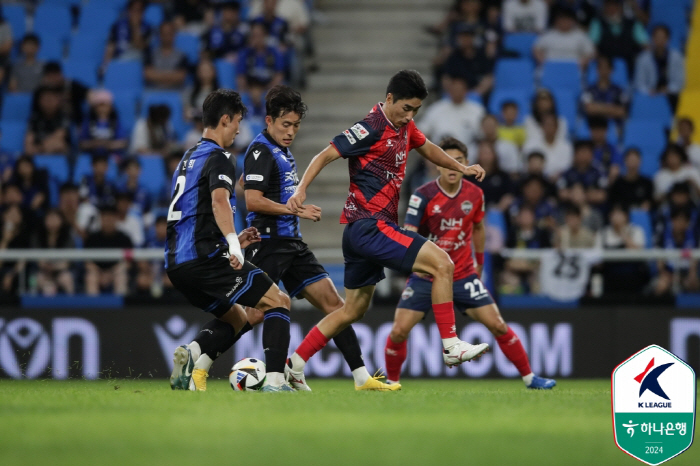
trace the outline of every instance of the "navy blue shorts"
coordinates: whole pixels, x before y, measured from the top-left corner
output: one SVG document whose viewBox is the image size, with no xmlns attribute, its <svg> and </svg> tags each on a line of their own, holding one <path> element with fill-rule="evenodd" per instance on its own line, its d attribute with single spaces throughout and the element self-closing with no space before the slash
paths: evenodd
<svg viewBox="0 0 700 466">
<path fill-rule="evenodd" d="M 473 274 L 463 279 L 453 283 L 453 300 L 455 309 L 464 314 L 467 310 L 489 305 L 495 302 L 476 274 Z M 414 275 L 410 276 L 397 307 L 417 311 L 428 313 L 432 308 L 431 289 L 432 291 L 432 282 Z"/>
<path fill-rule="evenodd" d="M 405 230 L 395 224 L 375 219 L 367 218 L 347 224 L 343 234 L 342 246 L 345 264 L 344 283 L 345 288 L 354 289 L 375 284 L 385 278 L 383 271 L 384 267 L 405 273 L 410 273 L 420 249 L 427 240 L 416 232 Z"/>
</svg>

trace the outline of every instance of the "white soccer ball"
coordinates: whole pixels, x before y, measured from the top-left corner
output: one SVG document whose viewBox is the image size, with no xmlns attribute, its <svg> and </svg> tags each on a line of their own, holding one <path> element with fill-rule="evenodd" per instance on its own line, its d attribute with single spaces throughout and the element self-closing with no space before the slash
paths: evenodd
<svg viewBox="0 0 700 466">
<path fill-rule="evenodd" d="M 230 384 L 233 390 L 238 391 L 250 391 L 259 390 L 263 386 L 266 376 L 266 366 L 261 360 L 253 358 L 245 358 L 235 363 L 229 377 Z"/>
</svg>

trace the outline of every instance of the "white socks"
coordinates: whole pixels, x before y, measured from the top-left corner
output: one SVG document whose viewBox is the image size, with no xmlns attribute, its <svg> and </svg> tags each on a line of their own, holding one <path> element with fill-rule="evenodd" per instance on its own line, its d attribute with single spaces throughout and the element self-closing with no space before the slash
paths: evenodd
<svg viewBox="0 0 700 466">
<path fill-rule="evenodd" d="M 365 366 L 356 369 L 352 371 L 353 378 L 356 386 L 361 386 L 365 384 L 367 380 L 371 377 Z"/>
<path fill-rule="evenodd" d="M 291 367 L 294 372 L 303 372 L 306 363 L 295 351 L 295 354 L 294 352 L 290 358 L 289 358 L 291 363 Z"/>
<path fill-rule="evenodd" d="M 279 387 L 285 383 L 286 381 L 283 373 L 275 372 L 267 372 L 265 381 L 264 385 L 269 385 Z"/>
<path fill-rule="evenodd" d="M 192 355 L 192 359 L 195 361 L 200 358 L 201 353 L 201 349 L 199 344 L 195 341 L 194 341 L 187 345 L 187 346 L 190 351 Z"/>
<path fill-rule="evenodd" d="M 529 374 L 525 376 L 522 376 L 522 380 L 523 380 L 526 386 L 530 386 L 534 377 L 534 374 L 532 373 Z"/>
<path fill-rule="evenodd" d="M 442 343 L 444 348 L 447 349 L 460 341 L 458 337 L 450 337 L 452 338 L 448 338 L 442 339 Z"/>
<path fill-rule="evenodd" d="M 194 367 L 194 369 L 202 369 L 204 370 L 208 373 L 214 361 L 206 354 L 202 354 L 196 361 Z"/>
</svg>

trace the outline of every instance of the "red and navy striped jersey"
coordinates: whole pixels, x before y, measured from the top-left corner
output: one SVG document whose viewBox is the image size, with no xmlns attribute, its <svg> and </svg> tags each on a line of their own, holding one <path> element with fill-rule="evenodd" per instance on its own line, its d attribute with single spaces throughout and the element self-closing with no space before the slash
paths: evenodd
<svg viewBox="0 0 700 466">
<path fill-rule="evenodd" d="M 406 125 L 398 129 L 388 120 L 382 108 L 383 103 L 378 103 L 364 119 L 334 138 L 331 143 L 342 157 L 349 159 L 350 190 L 340 221 L 342 223 L 351 223 L 363 218 L 373 218 L 398 224 L 398 205 L 400 189 L 405 175 L 405 169 L 408 152 L 423 145 L 427 139 L 412 120 Z"/>
<path fill-rule="evenodd" d="M 480 188 L 462 178 L 462 183 L 458 192 L 453 195 L 447 194 L 439 184 L 437 180 L 430 182 L 417 189 L 410 199 L 405 220 L 405 225 L 417 228 L 419 233 L 447 252 L 455 265 L 454 280 L 459 280 L 475 273 L 472 250 L 472 230 L 473 224 L 481 222 L 485 214 L 485 206 L 483 192 Z"/>
</svg>

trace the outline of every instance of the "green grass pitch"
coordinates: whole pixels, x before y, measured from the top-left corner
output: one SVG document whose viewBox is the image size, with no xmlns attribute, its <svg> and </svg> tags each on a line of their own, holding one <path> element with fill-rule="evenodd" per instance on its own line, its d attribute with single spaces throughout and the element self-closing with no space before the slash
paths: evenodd
<svg viewBox="0 0 700 466">
<path fill-rule="evenodd" d="M 7 465 L 225 465 L 428 465 L 642 465 L 619 450 L 613 440 L 610 407 L 610 381 L 563 381 L 551 392 L 525 390 L 520 381 L 430 380 L 406 380 L 402 391 L 393 393 L 355 392 L 351 380 L 310 380 L 314 393 L 274 394 L 232 392 L 226 380 L 210 381 L 208 393 L 172 392 L 166 381 L 123 380 L 101 381 L 0 381 L 0 464 Z M 700 446 L 695 445 L 667 464 L 700 466 Z"/>
</svg>

